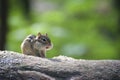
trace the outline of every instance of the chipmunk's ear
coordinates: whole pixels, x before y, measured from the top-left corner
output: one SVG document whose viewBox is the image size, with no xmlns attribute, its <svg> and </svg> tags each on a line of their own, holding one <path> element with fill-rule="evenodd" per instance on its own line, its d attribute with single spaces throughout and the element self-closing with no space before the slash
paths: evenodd
<svg viewBox="0 0 120 80">
<path fill-rule="evenodd" d="M 45 35 L 48 36 L 47 32 Z"/>
<path fill-rule="evenodd" d="M 37 36 L 41 36 L 41 35 L 40 31 L 37 35 Z"/>
</svg>

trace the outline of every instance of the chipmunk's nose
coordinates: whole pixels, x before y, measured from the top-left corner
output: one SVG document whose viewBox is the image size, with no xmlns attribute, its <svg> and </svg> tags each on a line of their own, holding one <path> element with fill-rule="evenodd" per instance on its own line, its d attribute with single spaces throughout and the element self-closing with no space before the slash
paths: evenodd
<svg viewBox="0 0 120 80">
<path fill-rule="evenodd" d="M 49 46 L 46 46 L 46 49 L 49 49 Z"/>
<path fill-rule="evenodd" d="M 53 48 L 53 44 L 48 44 L 50 45 L 46 46 L 46 49 L 49 50 Z"/>
</svg>

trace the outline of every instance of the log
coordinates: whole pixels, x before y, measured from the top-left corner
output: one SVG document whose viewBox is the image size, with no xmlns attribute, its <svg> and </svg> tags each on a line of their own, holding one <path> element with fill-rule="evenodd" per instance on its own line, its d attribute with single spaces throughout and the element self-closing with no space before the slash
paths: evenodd
<svg viewBox="0 0 120 80">
<path fill-rule="evenodd" d="M 42 58 L 33 56 L 30 56 L 15 52 L 11 51 L 0 51 L 0 80 L 120 80 L 120 60 L 91 60 L 75 59 L 70 57 L 62 56 L 55 57 L 50 59 L 46 58 Z"/>
</svg>

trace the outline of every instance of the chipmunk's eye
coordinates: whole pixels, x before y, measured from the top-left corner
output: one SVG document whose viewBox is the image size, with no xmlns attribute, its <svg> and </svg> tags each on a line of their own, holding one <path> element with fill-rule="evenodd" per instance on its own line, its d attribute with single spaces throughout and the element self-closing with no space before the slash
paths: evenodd
<svg viewBox="0 0 120 80">
<path fill-rule="evenodd" d="M 47 40 L 44 38 L 41 40 L 45 42 Z"/>
</svg>

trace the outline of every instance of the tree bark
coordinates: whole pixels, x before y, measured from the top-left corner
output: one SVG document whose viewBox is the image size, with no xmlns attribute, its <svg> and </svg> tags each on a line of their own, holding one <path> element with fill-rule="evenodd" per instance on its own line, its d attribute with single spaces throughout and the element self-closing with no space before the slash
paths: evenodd
<svg viewBox="0 0 120 80">
<path fill-rule="evenodd" d="M 113 0 L 114 6 L 118 15 L 116 16 L 118 16 L 117 21 L 117 30 L 116 28 L 117 32 L 118 39 L 120 39 L 120 0 Z M 118 54 L 120 59 L 120 53 L 119 55 L 120 51 L 120 46 L 118 46 Z"/>
<path fill-rule="evenodd" d="M 1 21 L 0 26 L 0 50 L 5 50 L 6 37 L 8 28 L 7 22 L 8 14 L 8 2 L 10 1 L 6 0 L 1 0 L 0 5 L 0 12 L 1 16 L 0 14 Z"/>
<path fill-rule="evenodd" d="M 120 80 L 120 61 L 118 60 L 80 60 L 74 59 L 70 57 L 62 56 L 55 57 L 51 59 L 37 57 L 24 55 L 25 54 L 20 54 L 15 52 L 9 51 L 0 51 L 0 80 Z"/>
</svg>

